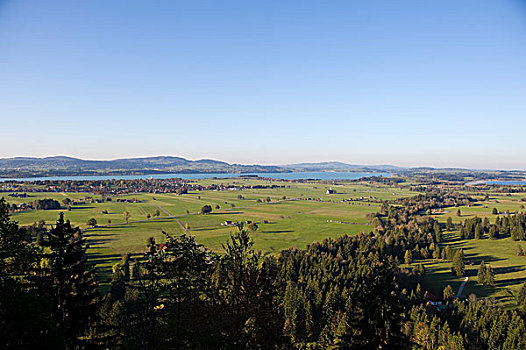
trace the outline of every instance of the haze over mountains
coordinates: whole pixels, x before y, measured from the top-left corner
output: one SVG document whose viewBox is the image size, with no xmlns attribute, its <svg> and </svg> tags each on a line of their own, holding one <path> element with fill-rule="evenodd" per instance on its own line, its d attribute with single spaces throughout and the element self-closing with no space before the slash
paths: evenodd
<svg viewBox="0 0 526 350">
<path fill-rule="evenodd" d="M 203 173 L 224 172 L 229 173 L 264 172 L 322 171 L 369 172 L 392 171 L 400 168 L 386 165 L 374 166 L 353 165 L 339 162 L 302 163 L 281 165 L 231 164 L 226 162 L 209 159 L 189 160 L 181 157 L 163 156 L 136 158 L 127 158 L 111 160 L 88 160 L 64 156 L 55 156 L 42 158 L 32 157 L 17 157 L 0 159 L 0 177 L 13 177 L 59 175 L 83 175 L 106 174 L 137 174 L 170 172 L 179 173 Z"/>
<path fill-rule="evenodd" d="M 252 173 L 307 172 L 322 172 L 326 171 L 341 172 L 387 173 L 400 174 L 427 174 L 439 172 L 455 173 L 457 175 L 470 176 L 488 174 L 488 171 L 452 168 L 414 167 L 401 167 L 390 165 L 357 165 L 334 161 L 333 162 L 301 163 L 278 165 L 239 164 L 209 159 L 189 160 L 181 157 L 167 156 L 116 159 L 112 160 L 87 160 L 65 156 L 39 157 L 24 157 L 0 158 L 0 177 L 13 178 L 55 176 L 121 175 L 138 175 L 168 173 Z M 497 175 L 514 176 L 525 176 L 523 171 L 489 171 L 493 177 Z"/>
</svg>

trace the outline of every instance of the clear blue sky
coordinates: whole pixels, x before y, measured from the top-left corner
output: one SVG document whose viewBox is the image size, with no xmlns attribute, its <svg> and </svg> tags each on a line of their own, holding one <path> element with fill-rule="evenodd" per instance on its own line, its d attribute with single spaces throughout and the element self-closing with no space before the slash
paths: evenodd
<svg viewBox="0 0 526 350">
<path fill-rule="evenodd" d="M 526 169 L 526 0 L 360 1 L 110 1 L 47 1 L 0 0 L 0 157 L 66 155 L 95 159 L 159 155 L 175 155 L 195 159 L 204 157 L 243 163 L 279 164 L 293 162 L 338 160 L 353 163 Z"/>
</svg>

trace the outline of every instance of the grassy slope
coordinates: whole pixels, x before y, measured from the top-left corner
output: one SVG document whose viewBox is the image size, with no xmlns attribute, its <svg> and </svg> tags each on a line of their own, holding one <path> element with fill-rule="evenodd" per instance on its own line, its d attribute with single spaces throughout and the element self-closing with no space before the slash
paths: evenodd
<svg viewBox="0 0 526 350">
<path fill-rule="evenodd" d="M 509 236 L 496 240 L 490 240 L 487 236 L 480 240 L 461 240 L 459 236 L 459 230 L 446 233 L 446 244 L 450 244 L 455 247 L 463 249 L 466 261 L 472 261 L 474 265 L 466 265 L 466 273 L 470 278 L 462 294 L 466 296 L 473 293 L 480 297 L 493 297 L 500 301 L 508 308 L 515 306 L 515 296 L 521 284 L 526 281 L 526 257 L 519 257 L 515 255 L 516 246 L 521 243 L 513 241 Z M 452 217 L 453 223 L 458 224 L 467 218 L 477 216 L 483 218 L 487 217 L 493 224 L 496 216 L 491 214 L 492 208 L 496 207 L 500 212 L 511 211 L 524 211 L 523 204 L 520 199 L 526 197 L 526 194 L 516 194 L 509 196 L 498 194 L 490 194 L 490 200 L 471 207 L 447 208 L 447 213 L 435 217 L 441 222 L 445 223 L 448 217 Z M 451 275 L 451 262 L 447 262 L 428 260 L 425 265 L 427 278 L 436 293 L 440 295 L 443 288 L 449 284 L 457 291 L 463 279 Z M 476 284 L 476 276 L 479 264 L 482 260 L 487 264 L 491 264 L 494 270 L 496 279 L 496 286 L 492 288 Z M 461 218 L 456 215 L 457 209 L 461 210 Z M 526 249 L 526 242 L 522 242 L 522 246 Z M 478 198 L 482 201 L 482 195 Z"/>
</svg>

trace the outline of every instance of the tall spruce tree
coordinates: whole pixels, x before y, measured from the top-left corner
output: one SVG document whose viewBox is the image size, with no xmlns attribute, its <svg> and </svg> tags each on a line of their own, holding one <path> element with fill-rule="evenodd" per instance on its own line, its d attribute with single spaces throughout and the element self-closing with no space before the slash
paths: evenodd
<svg viewBox="0 0 526 350">
<path fill-rule="evenodd" d="M 88 340 L 88 330 L 95 322 L 99 296 L 95 280 L 95 272 L 86 264 L 86 245 L 80 229 L 72 227 L 69 221 L 64 221 L 64 214 L 60 213 L 59 218 L 53 228 L 44 235 L 42 245 L 48 248 L 48 253 L 44 254 L 45 258 L 42 265 L 44 272 L 44 281 L 53 300 L 55 321 L 63 339 L 64 347 L 68 349 L 72 348 L 85 347 Z"/>
<path fill-rule="evenodd" d="M 446 222 L 446 227 L 447 231 L 452 231 L 454 226 L 453 223 L 451 216 L 450 218 L 449 216 Z"/>
<path fill-rule="evenodd" d="M 413 259 L 411 250 L 406 250 L 404 257 L 404 260 L 405 264 L 411 264 Z"/>
<path fill-rule="evenodd" d="M 447 302 L 452 301 L 455 295 L 451 286 L 449 284 L 443 291 L 443 300 Z"/>
<path fill-rule="evenodd" d="M 478 269 L 477 276 L 477 282 L 480 284 L 486 284 L 487 268 L 487 267 L 484 262 L 485 261 L 482 261 Z"/>
<path fill-rule="evenodd" d="M 40 286 L 33 277 L 37 273 L 38 265 L 42 252 L 29 241 L 30 237 L 24 229 L 20 228 L 16 222 L 11 220 L 8 206 L 2 197 L 0 203 L 0 349 L 19 349 L 56 348 L 60 346 L 60 342 L 55 333 L 56 329 L 51 314 L 51 302 L 47 295 L 43 294 Z"/>
<path fill-rule="evenodd" d="M 453 258 L 452 267 L 452 272 L 457 276 L 464 276 L 465 274 L 465 270 L 464 257 L 462 249 L 458 249 Z"/>
<path fill-rule="evenodd" d="M 526 311 L 526 283 L 523 283 L 520 288 L 517 297 L 517 305 L 523 312 Z"/>
<path fill-rule="evenodd" d="M 492 267 L 490 264 L 487 266 L 485 279 L 484 284 L 490 286 L 495 286 L 495 275 Z"/>
</svg>

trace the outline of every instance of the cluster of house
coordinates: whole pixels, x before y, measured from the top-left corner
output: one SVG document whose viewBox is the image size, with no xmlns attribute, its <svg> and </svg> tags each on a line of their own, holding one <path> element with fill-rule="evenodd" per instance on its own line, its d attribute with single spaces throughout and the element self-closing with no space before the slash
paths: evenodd
<svg viewBox="0 0 526 350">
<path fill-rule="evenodd" d="M 174 178 L 172 179 L 146 179 L 124 180 L 84 181 L 73 181 L 69 180 L 59 181 L 52 180 L 23 183 L 14 182 L 5 184 L 1 187 L 0 191 L 5 192 L 78 192 L 92 193 L 99 195 L 117 195 L 133 193 L 173 193 L 184 194 L 190 191 L 202 191 L 206 190 L 221 191 L 237 191 L 245 189 L 269 189 L 284 188 L 287 186 L 271 184 L 267 185 L 220 184 L 202 185 L 191 182 L 195 180 L 189 180 Z"/>
<path fill-rule="evenodd" d="M 17 210 L 31 210 L 35 208 L 30 204 L 23 203 L 19 203 L 17 206 L 16 204 Z"/>
<path fill-rule="evenodd" d="M 348 202 L 363 201 L 375 203 L 381 203 L 382 201 L 377 198 L 372 196 L 366 197 L 361 196 L 361 197 L 353 199 L 354 198 L 343 199 L 339 202 Z"/>
</svg>

